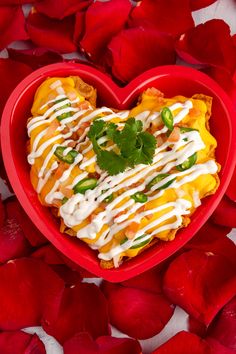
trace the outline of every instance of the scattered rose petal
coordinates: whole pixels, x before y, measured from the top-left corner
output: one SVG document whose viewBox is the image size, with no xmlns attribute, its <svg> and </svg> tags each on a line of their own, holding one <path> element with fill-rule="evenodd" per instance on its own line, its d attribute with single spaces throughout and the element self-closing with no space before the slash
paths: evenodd
<svg viewBox="0 0 236 354">
<path fill-rule="evenodd" d="M 58 277 L 56 273 L 51 270 L 49 266 L 39 260 L 27 258 L 23 258 L 10 261 L 0 267 L 0 281 L 1 285 L 0 300 L 0 330 L 14 330 L 23 328 L 29 326 L 39 325 L 43 314 L 50 305 L 50 311 L 54 310 L 58 306 L 64 286 L 63 281 Z"/>
<path fill-rule="evenodd" d="M 24 24 L 25 22 L 24 15 L 21 7 L 19 6 L 0 6 L 0 34 L 1 32 L 0 41 L 0 50 L 4 49 L 6 47 L 12 42 L 18 40 L 25 40 L 29 38 L 25 30 Z"/>
<path fill-rule="evenodd" d="M 3 83 L 5 84 L 0 86 L 0 116 L 1 116 L 4 106 L 9 96 L 12 91 L 20 81 L 32 72 L 32 69 L 27 65 L 8 59 L 6 59 L 0 58 L 0 76 Z"/>
<path fill-rule="evenodd" d="M 173 0 L 165 1 L 167 0 L 152 1 L 154 0 L 145 0 L 138 4 L 139 6 L 134 7 L 129 24 L 132 27 L 142 26 L 143 27 L 153 28 L 159 31 L 175 36 L 179 35 L 194 27 L 194 22 L 191 13 L 190 5 L 189 4 L 189 0 L 183 0 L 179 1 Z"/>
<path fill-rule="evenodd" d="M 33 354 L 46 354 L 46 353 L 44 345 L 41 341 L 37 335 L 33 335 L 25 333 L 21 331 L 14 331 L 10 332 L 4 332 L 0 333 L 0 352 L 3 354 L 28 354 L 26 353 Z"/>
<path fill-rule="evenodd" d="M 164 277 L 164 290 L 169 299 L 174 303 L 180 306 L 189 314 L 198 320 L 208 325 L 219 311 L 234 295 L 236 291 L 236 285 L 235 268 L 228 258 L 209 252 L 205 252 L 193 249 L 182 254 L 175 259 L 170 265 Z"/>
<path fill-rule="evenodd" d="M 181 58 L 190 63 L 194 64 L 198 63 L 226 69 L 231 73 L 235 70 L 236 64 L 236 48 L 234 45 L 233 40 L 230 34 L 230 29 L 227 23 L 219 19 L 213 19 L 201 24 L 190 30 L 180 37 L 179 41 L 176 44 L 176 48 L 177 52 Z"/>
<path fill-rule="evenodd" d="M 32 246 L 40 246 L 48 242 L 47 240 L 39 231 L 34 225 L 30 219 L 24 211 L 17 199 L 16 199 L 9 201 L 7 204 L 7 212 L 9 215 L 9 217 L 16 219 L 24 233 L 25 236 Z"/>
<path fill-rule="evenodd" d="M 188 330 L 193 333 L 199 336 L 199 337 L 203 337 L 205 336 L 207 331 L 207 327 L 201 322 L 195 319 L 194 317 L 190 316 L 188 318 Z"/>
<path fill-rule="evenodd" d="M 170 64 L 175 64 L 175 56 L 173 39 L 169 36 L 151 29 L 135 28 L 131 29 L 123 30 L 116 36 L 112 39 L 108 46 L 109 50 L 107 62 L 111 69 L 114 76 L 123 83 L 128 82 L 146 70 L 159 65 Z"/>
<path fill-rule="evenodd" d="M 140 344 L 136 340 L 129 338 L 116 338 L 109 336 L 104 336 L 100 337 L 94 342 L 92 338 L 88 333 L 84 332 L 83 333 L 79 333 L 64 343 L 64 354 L 73 354 L 78 351 L 81 354 L 90 354 L 94 353 L 99 354 L 141 354 L 141 349 Z"/>
<path fill-rule="evenodd" d="M 111 284 L 111 286 L 107 283 L 108 287 L 106 286 L 104 293 L 107 295 L 109 312 L 111 324 L 124 333 L 132 337 L 139 339 L 148 339 L 161 331 L 173 315 L 174 307 L 165 297 L 160 294 L 153 293 L 139 289 L 125 287 L 115 284 Z"/>
<path fill-rule="evenodd" d="M 37 48 L 25 50 L 17 50 L 9 47 L 8 52 L 10 58 L 17 61 L 22 62 L 30 66 L 34 70 L 43 66 L 63 61 L 63 57 L 57 52 L 49 50 L 45 48 Z"/>
<path fill-rule="evenodd" d="M 85 20 L 85 33 L 83 38 L 80 44 L 84 51 L 94 60 L 99 61 L 103 55 L 107 45 L 113 36 L 122 30 L 128 18 L 131 7 L 131 2 L 128 0 L 112 0 L 114 1 L 102 2 L 98 1 L 92 4 L 88 9 L 86 13 Z"/>
<path fill-rule="evenodd" d="M 80 44 L 79 43 L 84 34 L 85 28 L 85 11 L 80 11 L 76 13 L 75 18 L 75 24 L 73 38 L 74 43 L 79 47 Z"/>
<path fill-rule="evenodd" d="M 2 201 L 1 194 L 0 195 L 0 227 L 2 227 L 4 223 L 5 217 L 6 215 L 4 205 Z"/>
<path fill-rule="evenodd" d="M 83 9 L 85 9 L 91 4 L 93 0 L 45 0 L 41 0 L 35 4 L 36 9 L 41 13 L 49 17 L 55 18 L 58 19 L 62 19 L 67 16 L 71 15 Z"/>
<path fill-rule="evenodd" d="M 236 351 L 236 295 L 229 303 L 225 305 L 225 306 L 217 316 L 212 323 L 209 328 L 208 335 L 209 336 L 216 339 L 218 341 L 223 345 L 232 349 Z"/>
<path fill-rule="evenodd" d="M 167 341 L 158 348 L 154 350 L 152 354 L 206 354 L 233 354 L 232 351 L 222 346 L 216 342 L 206 341 L 202 339 L 193 333 L 189 333 L 185 331 L 181 331 Z"/>
<path fill-rule="evenodd" d="M 64 281 L 66 286 L 69 287 L 74 285 L 78 282 L 80 282 L 83 278 L 81 274 L 76 271 L 69 268 L 65 265 L 61 264 L 53 265 L 51 265 L 51 267 L 60 277 Z"/>
<path fill-rule="evenodd" d="M 211 220 L 218 225 L 223 225 L 228 227 L 235 228 L 236 226 L 236 204 L 230 200 L 227 196 L 224 196 L 212 215 Z"/>
<path fill-rule="evenodd" d="M 5 5 L 15 5 L 24 4 L 33 3 L 39 0 L 0 0 L 0 6 Z"/>
<path fill-rule="evenodd" d="M 76 47 L 73 42 L 74 22 L 75 22 L 74 17 L 70 16 L 60 21 L 55 19 L 51 19 L 39 13 L 34 10 L 32 10 L 26 20 L 27 30 L 31 40 L 39 47 L 45 47 L 59 52 L 60 53 L 68 53 L 76 51 Z"/>
<path fill-rule="evenodd" d="M 218 0 L 190 0 L 190 7 L 192 11 L 195 11 L 208 6 L 212 4 Z"/>
<path fill-rule="evenodd" d="M 236 168 L 235 166 L 234 172 L 229 185 L 227 189 L 226 194 L 232 201 L 236 202 Z"/>
<path fill-rule="evenodd" d="M 207 343 L 210 345 L 211 349 L 211 353 L 216 354 L 235 354 L 235 351 L 228 348 L 224 346 L 216 340 L 212 338 L 206 338 Z"/>
<path fill-rule="evenodd" d="M 50 244 L 48 244 L 36 250 L 32 255 L 33 258 L 41 259 L 41 260 L 49 265 L 55 265 L 62 264 L 64 263 L 61 257 L 60 256 L 59 251 L 57 251 L 55 247 L 54 247 Z"/>
<path fill-rule="evenodd" d="M 49 334 L 53 336 L 61 343 L 63 343 L 77 333 L 83 331 L 89 332 L 92 337 L 96 338 L 99 336 L 109 334 L 108 315 L 106 299 L 100 290 L 95 284 L 81 283 L 76 283 L 78 284 L 65 289 L 61 301 L 59 311 L 54 311 L 54 309 L 49 309 L 44 318 L 43 325 L 44 330 Z"/>
</svg>

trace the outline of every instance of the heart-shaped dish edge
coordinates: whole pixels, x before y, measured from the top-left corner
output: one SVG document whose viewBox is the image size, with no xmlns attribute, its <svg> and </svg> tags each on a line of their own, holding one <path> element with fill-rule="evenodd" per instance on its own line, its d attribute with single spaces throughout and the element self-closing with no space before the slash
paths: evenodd
<svg viewBox="0 0 236 354">
<path fill-rule="evenodd" d="M 72 63 L 60 63 L 46 66 L 37 70 L 24 79 L 13 91 L 7 102 L 3 113 L 1 127 L 1 139 L 3 159 L 9 179 L 16 195 L 27 214 L 38 228 L 58 249 L 75 262 L 97 276 L 101 277 L 112 282 L 120 282 L 137 275 L 160 263 L 182 247 L 185 243 L 189 241 L 210 216 L 220 201 L 228 185 L 233 172 L 236 159 L 236 141 L 235 112 L 231 102 L 227 95 L 214 81 L 204 74 L 191 68 L 176 65 L 159 67 L 149 70 L 136 78 L 123 88 L 118 87 L 108 76 L 89 66 Z M 205 200 L 195 213 L 189 226 L 179 231 L 174 241 L 153 246 L 133 259 L 123 263 L 118 269 L 112 269 L 108 270 L 100 268 L 96 253 L 90 249 L 82 242 L 60 234 L 58 226 L 49 215 L 48 208 L 42 207 L 33 188 L 29 182 L 29 165 L 28 172 L 24 170 L 23 164 L 18 163 L 19 158 L 15 152 L 12 142 L 12 135 L 16 133 L 12 126 L 23 97 L 27 102 L 27 95 L 29 91 L 38 87 L 43 80 L 50 76 L 65 76 L 79 74 L 84 80 L 93 85 L 104 94 L 110 106 L 122 109 L 127 108 L 144 88 L 152 85 L 154 81 L 162 82 L 170 93 L 178 80 L 183 81 L 187 86 L 187 90 L 191 90 L 191 83 L 200 87 L 204 91 L 216 97 L 225 113 L 228 132 L 228 150 L 223 143 L 220 148 L 226 151 L 223 161 L 224 165 L 221 174 L 221 183 L 216 193 Z M 24 159 L 26 160 L 26 153 Z"/>
</svg>

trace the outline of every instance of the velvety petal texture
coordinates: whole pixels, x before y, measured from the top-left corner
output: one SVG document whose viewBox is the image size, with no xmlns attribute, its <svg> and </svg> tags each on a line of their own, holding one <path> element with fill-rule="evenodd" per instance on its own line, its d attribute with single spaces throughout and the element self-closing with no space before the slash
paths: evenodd
<svg viewBox="0 0 236 354">
<path fill-rule="evenodd" d="M 195 11 L 208 6 L 216 2 L 218 0 L 190 0 L 190 7 L 192 11 Z"/>
<path fill-rule="evenodd" d="M 236 226 L 236 203 L 233 202 L 226 196 L 225 195 L 215 210 L 212 216 L 212 221 L 219 225 L 223 225 L 227 226 L 231 228 L 235 228 Z"/>
<path fill-rule="evenodd" d="M 21 331 L 11 331 L 7 332 L 1 332 L 0 335 L 0 352 L 3 354 L 46 354 L 45 346 L 44 345 L 36 334 L 33 335 L 25 333 Z"/>
<path fill-rule="evenodd" d="M 71 15 L 82 9 L 86 8 L 88 6 L 92 3 L 92 0 L 41 0 L 35 4 L 36 9 L 41 13 L 47 16 L 58 19 L 62 19 L 67 16 Z"/>
</svg>

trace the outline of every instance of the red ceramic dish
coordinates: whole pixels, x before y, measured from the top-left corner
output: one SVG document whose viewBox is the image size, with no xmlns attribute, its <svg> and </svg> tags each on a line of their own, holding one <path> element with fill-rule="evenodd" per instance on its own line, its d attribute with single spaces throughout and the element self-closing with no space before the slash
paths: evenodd
<svg viewBox="0 0 236 354">
<path fill-rule="evenodd" d="M 225 93 L 215 82 L 205 75 L 193 69 L 179 66 L 165 66 L 152 69 L 139 76 L 124 88 L 120 88 L 108 77 L 93 68 L 84 65 L 68 63 L 61 63 L 47 66 L 36 71 L 30 75 L 18 85 L 11 95 L 5 107 L 2 118 L 1 137 L 3 158 L 8 176 L 14 190 L 23 207 L 30 218 L 49 241 L 69 258 L 89 271 L 112 282 L 118 282 L 128 279 L 145 271 L 167 258 L 188 242 L 210 216 L 218 204 L 226 189 L 232 175 L 236 158 L 236 131 L 235 126 L 236 118 L 231 102 Z M 170 97 L 179 94 L 189 97 L 196 93 L 202 93 L 213 97 L 213 111 L 210 123 L 211 131 L 218 141 L 217 160 L 222 166 L 220 174 L 221 183 L 217 192 L 213 195 L 204 199 L 202 204 L 192 217 L 192 221 L 188 227 L 179 231 L 174 241 L 155 245 L 133 259 L 123 263 L 118 269 L 107 270 L 100 268 L 96 253 L 80 240 L 63 235 L 59 231 L 58 220 L 55 220 L 49 209 L 41 205 L 31 184 L 29 174 L 30 168 L 26 159 L 26 121 L 29 116 L 35 92 L 38 86 L 49 76 L 67 76 L 70 75 L 78 75 L 98 89 L 98 105 L 105 105 L 116 108 L 124 109 L 130 107 L 137 97 L 145 88 L 154 86 L 163 91 L 165 95 Z"/>
</svg>

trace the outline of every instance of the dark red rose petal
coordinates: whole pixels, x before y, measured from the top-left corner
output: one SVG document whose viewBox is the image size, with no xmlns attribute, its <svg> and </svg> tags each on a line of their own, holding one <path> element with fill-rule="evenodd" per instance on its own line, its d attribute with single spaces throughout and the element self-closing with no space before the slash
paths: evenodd
<svg viewBox="0 0 236 354">
<path fill-rule="evenodd" d="M 131 337 L 139 339 L 148 339 L 161 331 L 170 319 L 174 311 L 174 307 L 165 297 L 160 294 L 153 293 L 139 289 L 125 287 L 118 285 L 112 284 L 112 286 L 106 287 L 105 293 L 108 300 L 108 305 L 111 324 L 124 333 L 128 334 Z"/>
<path fill-rule="evenodd" d="M 109 55 L 108 63 L 114 76 L 123 83 L 128 82 L 146 70 L 159 65 L 170 64 L 175 64 L 175 56 L 173 39 L 169 36 L 151 29 L 133 28 L 131 29 L 124 30 L 112 39 L 108 46 L 109 50 L 108 57 Z"/>
<path fill-rule="evenodd" d="M 51 311 L 57 307 L 59 303 L 64 287 L 64 283 L 51 268 L 39 260 L 27 258 L 23 258 L 11 261 L 0 267 L 0 282 L 1 286 L 0 299 L 0 330 L 15 330 L 30 326 L 40 325 L 42 317 L 48 306 L 50 306 Z"/>
<path fill-rule="evenodd" d="M 71 15 L 83 9 L 85 9 L 91 4 L 93 0 L 42 0 L 35 4 L 36 9 L 41 13 L 47 16 L 58 19 L 62 19 L 67 16 Z"/>
<path fill-rule="evenodd" d="M 218 0 L 190 0 L 190 7 L 192 11 L 195 11 L 208 6 L 212 4 Z"/>
<path fill-rule="evenodd" d="M 72 286 L 81 281 L 82 281 L 83 278 L 81 274 L 76 271 L 69 268 L 65 265 L 61 264 L 54 264 L 56 265 L 51 265 L 51 267 L 60 277 L 64 281 L 66 286 L 68 287 Z"/>
<path fill-rule="evenodd" d="M 34 225 L 27 215 L 24 211 L 17 199 L 16 199 L 9 201 L 6 206 L 9 217 L 16 219 L 24 233 L 25 236 L 29 242 L 32 246 L 40 246 L 48 242 L 46 238 L 42 235 Z"/>
<path fill-rule="evenodd" d="M 185 249 L 189 250 L 194 249 L 201 250 L 207 252 L 212 252 L 212 253 L 226 257 L 232 262 L 232 264 L 236 265 L 236 252 L 234 243 L 226 236 L 230 233 L 231 229 L 230 227 L 216 225 L 212 222 L 208 221 L 197 233 L 190 242 L 185 245 Z"/>
<path fill-rule="evenodd" d="M 9 96 L 12 91 L 20 81 L 32 72 L 32 69 L 27 65 L 8 59 L 4 59 L 0 58 L 0 76 L 3 83 L 5 84 L 0 86 L 0 116 L 1 116 L 3 108 Z"/>
<path fill-rule="evenodd" d="M 229 303 L 225 305 L 225 306 L 217 316 L 212 323 L 209 328 L 208 335 L 209 336 L 216 339 L 218 341 L 223 345 L 231 349 L 236 351 L 236 297 L 234 297 Z"/>
<path fill-rule="evenodd" d="M 190 250 L 177 257 L 170 265 L 164 277 L 164 290 L 169 299 L 174 303 L 180 306 L 189 314 L 198 320 L 208 325 L 219 311 L 234 295 L 236 291 L 236 281 L 235 272 L 236 268 L 228 258 L 209 252 L 205 252 L 198 250 Z"/>
<path fill-rule="evenodd" d="M 128 338 L 116 338 L 109 336 L 104 336 L 100 337 L 94 342 L 92 338 L 88 333 L 84 332 L 83 333 L 79 333 L 65 342 L 63 347 L 65 354 L 73 354 L 77 353 L 84 354 L 90 354 L 94 353 L 101 354 L 141 354 L 141 349 L 140 344 L 136 340 Z"/>
<path fill-rule="evenodd" d="M 79 43 L 84 34 L 85 28 L 85 11 L 80 11 L 76 13 L 75 18 L 75 25 L 73 39 L 74 43 L 79 47 L 80 44 Z"/>
<path fill-rule="evenodd" d="M 181 58 L 190 63 L 194 64 L 199 63 L 226 69 L 231 73 L 234 72 L 236 65 L 236 48 L 234 45 L 233 40 L 230 34 L 230 29 L 227 23 L 219 19 L 213 19 L 199 25 L 182 35 L 176 45 L 177 52 Z"/>
<path fill-rule="evenodd" d="M 199 336 L 199 337 L 203 337 L 205 336 L 207 331 L 207 327 L 201 322 L 197 320 L 193 317 L 189 316 L 188 319 L 188 330 L 193 333 Z"/>
<path fill-rule="evenodd" d="M 3 226 L 6 215 L 4 205 L 2 201 L 1 194 L 0 195 L 0 227 L 1 227 Z"/>
<path fill-rule="evenodd" d="M 19 6 L 0 6 L 0 34 L 1 32 L 0 41 L 0 50 L 5 48 L 6 47 L 12 42 L 18 40 L 25 40 L 29 38 L 25 30 L 24 24 L 25 22 L 24 15 L 21 7 Z"/>
<path fill-rule="evenodd" d="M 211 349 L 211 353 L 216 354 L 235 354 L 235 350 L 231 350 L 231 349 L 224 346 L 216 340 L 215 340 L 211 338 L 206 338 L 206 342 L 210 345 Z"/>
<path fill-rule="evenodd" d="M 57 52 L 49 50 L 45 48 L 37 48 L 25 50 L 17 50 L 9 47 L 8 52 L 10 58 L 17 61 L 22 62 L 30 66 L 34 70 L 43 66 L 63 61 L 63 57 Z"/>
<path fill-rule="evenodd" d="M 236 202 L 236 167 L 235 167 L 233 175 L 231 179 L 231 181 L 227 189 L 226 194 L 232 201 Z M 235 84 L 236 86 L 236 83 Z"/>
<path fill-rule="evenodd" d="M 215 210 L 211 218 L 212 221 L 218 225 L 223 225 L 228 227 L 235 228 L 236 226 L 236 204 L 230 200 L 227 196 L 224 196 L 223 198 Z"/>
<path fill-rule="evenodd" d="M 66 17 L 66 18 L 60 21 L 59 20 L 51 19 L 33 10 L 30 13 L 26 21 L 27 30 L 31 40 L 38 46 L 48 48 L 52 50 L 58 51 L 60 53 L 68 53 L 76 51 L 76 47 L 73 41 L 74 23 L 75 21 L 73 16 Z"/>
<path fill-rule="evenodd" d="M 24 4 L 33 3 L 39 0 L 0 0 L 0 6 L 5 5 L 15 5 Z"/>
<path fill-rule="evenodd" d="M 75 263 L 63 254 L 60 254 L 64 262 L 68 267 L 77 272 L 81 274 L 82 278 L 96 278 L 97 276 L 89 272 L 81 267 L 77 264 Z"/>
<path fill-rule="evenodd" d="M 35 258 L 40 259 L 44 262 L 50 265 L 61 264 L 63 264 L 64 263 L 58 251 L 50 244 L 49 244 L 37 249 L 33 254 L 32 252 L 32 257 Z"/>
<path fill-rule="evenodd" d="M 86 13 L 85 20 L 85 33 L 83 38 L 80 43 L 82 48 L 93 60 L 98 61 L 100 60 L 104 53 L 104 51 L 111 38 L 123 29 L 126 22 L 128 18 L 131 7 L 131 2 L 128 0 L 112 0 L 114 1 L 102 2 L 97 1 L 93 3 L 88 9 Z"/>
<path fill-rule="evenodd" d="M 167 0 L 160 0 L 156 1 L 150 0 L 146 0 L 137 4 L 137 5 L 133 10 L 131 14 L 131 19 L 129 23 L 130 27 L 135 27 L 140 26 L 144 27 L 153 28 L 159 31 L 175 36 L 177 36 L 185 32 L 189 29 L 194 27 L 194 22 L 191 13 L 190 5 L 189 4 L 189 0 L 183 0 L 179 1 L 173 0 L 165 1 Z"/>
<path fill-rule="evenodd" d="M 3 354 L 46 354 L 46 351 L 44 345 L 36 334 L 33 335 L 25 333 L 21 331 L 14 331 L 10 332 L 4 332 L 0 333 L 0 352 Z"/>
<path fill-rule="evenodd" d="M 63 343 L 77 333 L 83 331 L 89 332 L 92 337 L 96 338 L 99 336 L 109 334 L 108 315 L 106 299 L 100 290 L 95 284 L 81 283 L 76 283 L 78 284 L 65 289 L 63 295 L 58 313 L 51 308 L 45 315 L 43 323 L 43 327 L 47 333 L 53 336 L 61 343 Z"/>
<path fill-rule="evenodd" d="M 185 331 L 181 331 L 167 341 L 158 348 L 154 350 L 152 354 L 206 354 L 233 354 L 233 352 L 222 346 L 218 343 L 214 341 L 214 342 L 210 340 L 209 342 L 202 339 L 196 335 Z"/>
</svg>

